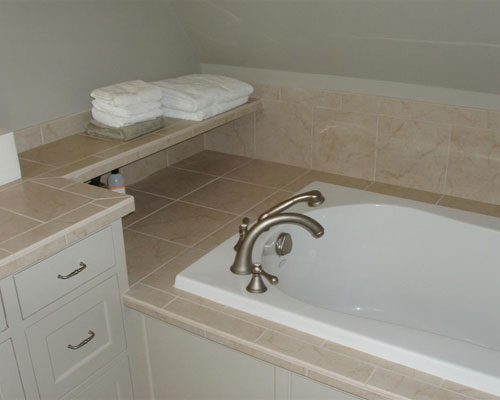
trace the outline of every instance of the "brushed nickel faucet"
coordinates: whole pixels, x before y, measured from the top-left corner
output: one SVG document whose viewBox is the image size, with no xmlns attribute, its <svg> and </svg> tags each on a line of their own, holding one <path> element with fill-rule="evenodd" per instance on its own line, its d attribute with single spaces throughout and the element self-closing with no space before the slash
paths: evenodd
<svg viewBox="0 0 500 400">
<path fill-rule="evenodd" d="M 252 253 L 255 242 L 262 233 L 277 225 L 290 223 L 301 226 L 310 232 L 314 238 L 319 238 L 324 234 L 324 230 L 323 226 L 313 219 L 305 215 L 296 213 L 284 213 L 282 212 L 298 202 L 303 202 L 307 201 L 309 205 L 313 207 L 318 206 L 324 202 L 324 196 L 318 191 L 313 191 L 300 194 L 282 202 L 263 213 L 252 227 L 248 230 L 248 219 L 244 220 L 240 228 L 240 238 L 235 247 L 236 253 L 235 259 L 230 269 L 234 273 L 240 275 L 245 275 L 252 274 L 252 279 L 247 288 L 248 291 L 254 293 L 264 293 L 267 289 L 262 281 L 262 275 L 273 285 L 278 284 L 278 278 L 265 272 L 259 264 L 254 264 L 252 260 Z"/>
<path fill-rule="evenodd" d="M 309 207 L 315 207 L 321 205 L 325 199 L 321 192 L 317 190 L 311 191 L 299 194 L 281 202 L 266 211 L 258 217 L 258 221 L 260 221 L 284 211 L 296 204 L 302 202 L 308 202 Z M 238 250 L 245 238 L 249 228 L 250 222 L 249 218 L 245 217 L 239 227 L 239 238 L 237 242 L 233 247 L 236 252 Z M 248 274 L 251 272 L 247 272 L 244 274 Z"/>
</svg>

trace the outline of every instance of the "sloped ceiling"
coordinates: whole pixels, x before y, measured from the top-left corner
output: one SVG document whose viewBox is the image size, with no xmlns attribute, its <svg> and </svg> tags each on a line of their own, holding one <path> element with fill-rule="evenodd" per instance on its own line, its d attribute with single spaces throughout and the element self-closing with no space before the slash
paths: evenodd
<svg viewBox="0 0 500 400">
<path fill-rule="evenodd" d="M 500 94 L 500 0 L 489 0 L 174 0 L 174 7 L 192 41 L 198 49 L 202 63 L 219 64 L 341 76 L 418 84 Z"/>
</svg>

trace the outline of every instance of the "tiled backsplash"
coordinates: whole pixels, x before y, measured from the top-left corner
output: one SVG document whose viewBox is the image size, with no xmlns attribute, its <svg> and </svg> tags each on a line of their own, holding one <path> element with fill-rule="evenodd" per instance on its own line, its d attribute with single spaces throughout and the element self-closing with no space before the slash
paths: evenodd
<svg viewBox="0 0 500 400">
<path fill-rule="evenodd" d="M 205 135 L 205 149 L 220 151 L 310 168 L 318 170 L 493 203 L 500 204 L 500 111 L 468 108 L 403 99 L 316 89 L 309 89 L 257 83 L 252 83 L 256 89 L 254 96 L 263 99 L 263 110 L 239 120 L 213 130 Z"/>
<path fill-rule="evenodd" d="M 91 117 L 90 115 L 90 111 L 85 111 L 66 116 L 53 120 L 40 123 L 14 132 L 15 134 L 16 144 L 18 153 L 26 151 L 44 144 L 50 143 L 61 138 L 85 131 L 87 124 Z"/>
</svg>

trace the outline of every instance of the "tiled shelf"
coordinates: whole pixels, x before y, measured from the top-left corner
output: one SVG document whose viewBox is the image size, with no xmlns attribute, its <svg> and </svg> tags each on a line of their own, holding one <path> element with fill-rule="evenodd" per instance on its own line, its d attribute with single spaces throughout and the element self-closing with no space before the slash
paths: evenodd
<svg viewBox="0 0 500 400">
<path fill-rule="evenodd" d="M 39 176 L 48 177 L 62 177 L 82 182 L 133 162 L 202 134 L 212 129 L 252 113 L 261 108 L 261 100 L 251 99 L 246 103 L 239 107 L 200 122 L 168 118 L 165 127 L 155 132 L 127 142 L 92 137 L 85 134 L 77 134 L 24 152 L 19 154 L 21 161 L 28 163 L 39 163 L 51 169 Z"/>
</svg>

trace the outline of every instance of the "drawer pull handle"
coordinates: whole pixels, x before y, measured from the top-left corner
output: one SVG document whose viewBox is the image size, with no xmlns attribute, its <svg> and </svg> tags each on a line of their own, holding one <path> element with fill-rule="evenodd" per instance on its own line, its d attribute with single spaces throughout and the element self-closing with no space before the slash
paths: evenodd
<svg viewBox="0 0 500 400">
<path fill-rule="evenodd" d="M 88 331 L 89 336 L 80 343 L 76 345 L 73 345 L 69 344 L 66 346 L 70 349 L 74 350 L 78 349 L 82 347 L 88 343 L 95 337 L 95 333 L 91 330 Z"/>
<path fill-rule="evenodd" d="M 80 262 L 80 267 L 75 270 L 67 275 L 60 275 L 62 274 L 57 275 L 58 280 L 59 279 L 64 279 L 62 280 L 68 279 L 78 274 L 87 268 L 87 266 L 84 262 Z"/>
</svg>

